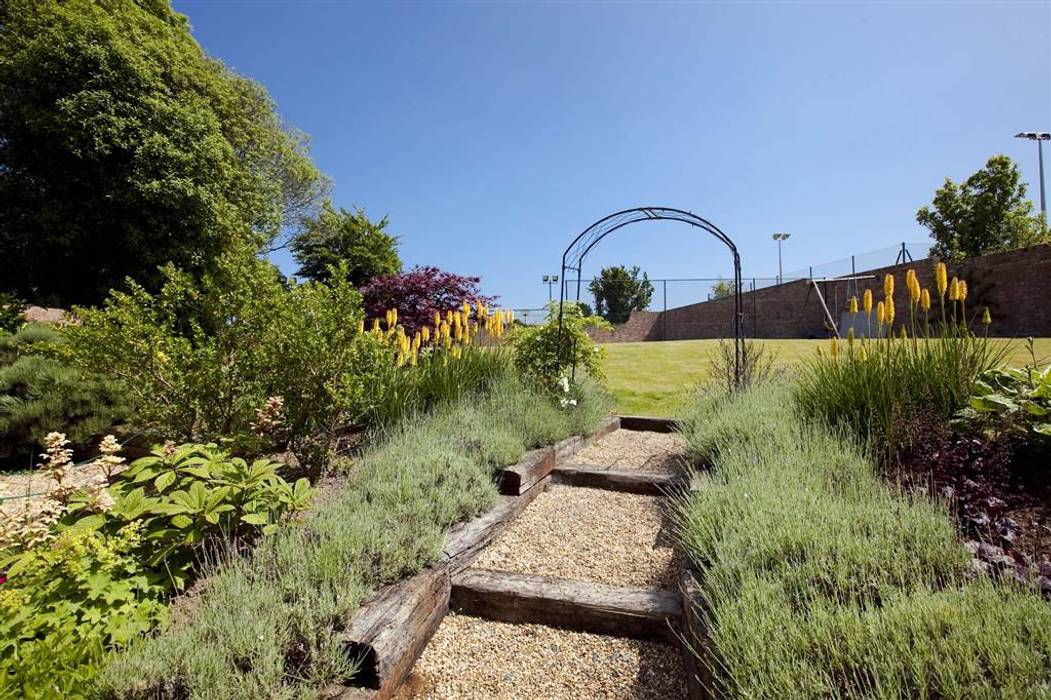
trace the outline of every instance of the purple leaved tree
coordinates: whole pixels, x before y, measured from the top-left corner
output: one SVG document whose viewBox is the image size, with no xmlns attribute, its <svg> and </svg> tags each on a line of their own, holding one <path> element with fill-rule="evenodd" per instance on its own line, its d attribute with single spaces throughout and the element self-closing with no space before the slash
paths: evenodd
<svg viewBox="0 0 1051 700">
<path fill-rule="evenodd" d="M 360 289 L 364 298 L 365 312 L 368 325 L 375 318 L 382 319 L 388 309 L 395 308 L 398 312 L 398 323 L 404 326 L 406 333 L 411 335 L 424 326 L 432 324 L 435 311 L 443 312 L 459 309 L 465 300 L 472 304 L 479 302 L 488 305 L 495 301 L 495 297 L 482 295 L 480 289 L 480 277 L 464 276 L 444 271 L 432 266 L 418 266 L 405 273 L 375 277 Z"/>
</svg>

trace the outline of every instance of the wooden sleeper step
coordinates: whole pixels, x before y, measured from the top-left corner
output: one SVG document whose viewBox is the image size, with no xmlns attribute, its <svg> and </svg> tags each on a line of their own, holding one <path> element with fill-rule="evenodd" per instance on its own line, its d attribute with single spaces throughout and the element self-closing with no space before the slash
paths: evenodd
<svg viewBox="0 0 1051 700">
<path fill-rule="evenodd" d="M 659 496 L 686 485 L 687 481 L 683 475 L 646 472 L 635 470 L 621 470 L 600 468 L 590 465 L 566 464 L 556 466 L 552 473 L 552 483 L 638 494 Z"/>
<path fill-rule="evenodd" d="M 505 622 L 524 624 L 538 624 L 578 631 L 643 639 L 655 639 L 676 643 L 681 625 L 682 613 L 681 599 L 678 592 L 653 588 L 620 588 L 597 583 L 482 569 L 467 569 L 453 576 L 450 608 L 460 613 Z"/>
<path fill-rule="evenodd" d="M 620 428 L 625 430 L 642 431 L 665 433 L 677 432 L 680 426 L 679 421 L 672 418 L 644 416 L 620 416 Z"/>
</svg>

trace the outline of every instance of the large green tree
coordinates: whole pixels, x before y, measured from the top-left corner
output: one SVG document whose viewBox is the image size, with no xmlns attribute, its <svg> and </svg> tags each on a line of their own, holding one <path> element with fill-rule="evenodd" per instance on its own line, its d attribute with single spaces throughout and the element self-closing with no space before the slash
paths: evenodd
<svg viewBox="0 0 1051 700">
<path fill-rule="evenodd" d="M 917 222 L 929 229 L 933 242 L 930 254 L 946 260 L 958 260 L 973 256 L 1021 248 L 1048 241 L 1048 230 L 1044 217 L 1034 215 L 1032 202 L 1026 199 L 1026 185 L 1022 182 L 1019 168 L 1006 156 L 999 155 L 991 157 L 985 166 L 959 185 L 947 177 L 944 185 L 936 191 L 932 205 L 922 207 L 917 213 Z"/>
<path fill-rule="evenodd" d="M 610 266 L 602 269 L 599 276 L 590 283 L 589 290 L 594 296 L 596 313 L 612 323 L 622 323 L 628 320 L 632 311 L 643 310 L 649 306 L 654 290 L 653 286 L 644 272 L 640 273 L 640 268 L 635 266 L 629 270 L 624 266 Z"/>
<path fill-rule="evenodd" d="M 316 281 L 327 282 L 332 268 L 345 262 L 349 281 L 359 288 L 376 276 L 400 274 L 402 266 L 397 250 L 398 238 L 386 232 L 388 221 L 387 216 L 377 222 L 370 221 L 363 210 L 336 209 L 327 202 L 316 217 L 306 220 L 302 231 L 291 240 L 291 251 L 299 267 L 297 275 Z"/>
<path fill-rule="evenodd" d="M 98 302 L 130 274 L 149 288 L 161 282 L 158 266 L 170 261 L 191 272 L 203 272 L 232 244 L 248 242 L 262 251 L 290 225 L 314 211 L 327 185 L 307 155 L 305 137 L 282 123 L 266 90 L 206 56 L 191 35 L 187 19 L 173 11 L 166 0 L 1 0 L 0 5 L 0 259 L 4 260 L 0 286 L 31 301 L 61 304 Z"/>
</svg>

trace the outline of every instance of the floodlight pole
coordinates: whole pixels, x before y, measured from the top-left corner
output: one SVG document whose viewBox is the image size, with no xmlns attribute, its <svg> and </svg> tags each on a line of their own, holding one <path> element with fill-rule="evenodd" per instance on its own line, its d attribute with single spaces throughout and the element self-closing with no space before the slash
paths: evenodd
<svg viewBox="0 0 1051 700">
<path fill-rule="evenodd" d="M 542 282 L 548 285 L 549 289 L 549 303 L 553 301 L 553 295 L 552 290 L 553 284 L 558 283 L 559 279 L 559 275 L 542 275 Z"/>
<path fill-rule="evenodd" d="M 774 233 L 772 237 L 778 244 L 778 261 L 779 265 L 778 284 L 783 284 L 782 258 L 782 241 L 789 239 L 790 234 L 786 233 Z"/>
<path fill-rule="evenodd" d="M 1040 199 L 1041 212 L 1046 220 L 1047 211 L 1046 204 L 1045 187 L 1044 168 L 1042 152 L 1042 141 L 1051 140 L 1051 133 L 1045 132 L 1020 132 L 1014 137 L 1036 141 L 1038 146 L 1039 179 Z"/>
</svg>

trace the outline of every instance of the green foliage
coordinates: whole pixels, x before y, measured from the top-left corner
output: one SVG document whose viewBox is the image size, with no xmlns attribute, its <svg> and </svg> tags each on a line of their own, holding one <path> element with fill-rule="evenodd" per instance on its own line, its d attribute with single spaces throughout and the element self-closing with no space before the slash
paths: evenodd
<svg viewBox="0 0 1051 700">
<path fill-rule="evenodd" d="M 685 419 L 684 434 L 692 458 L 714 465 L 703 488 L 680 498 L 672 508 L 677 535 L 699 574 L 709 646 L 700 660 L 711 672 L 717 697 L 872 698 L 931 697 L 1031 697 L 1051 687 L 1046 651 L 1051 645 L 1051 610 L 1034 592 L 1009 584 L 997 585 L 971 574 L 968 555 L 959 543 L 944 507 L 922 499 L 906 497 L 880 480 L 870 462 L 850 443 L 819 425 L 799 423 L 790 388 L 774 382 L 730 397 L 710 396 L 700 401 Z"/>
<path fill-rule="evenodd" d="M 605 352 L 594 344 L 587 332 L 588 327 L 611 328 L 608 323 L 597 317 L 585 317 L 578 305 L 571 303 L 564 304 L 562 326 L 560 331 L 558 320 L 558 304 L 549 304 L 547 324 L 535 326 L 521 326 L 516 328 L 510 338 L 516 369 L 524 376 L 551 393 L 560 393 L 561 378 L 568 376 L 574 363 L 578 370 L 597 380 L 603 379 L 602 360 Z"/>
<path fill-rule="evenodd" d="M 282 285 L 273 266 L 242 250 L 225 254 L 217 263 L 217 269 L 196 283 L 190 276 L 169 266 L 165 271 L 166 283 L 157 295 L 134 284 L 129 292 L 113 292 L 103 309 L 77 309 L 80 324 L 69 329 L 71 359 L 80 366 L 124 380 L 136 397 L 137 423 L 161 436 L 172 436 L 188 442 L 228 441 L 235 448 L 252 451 L 288 444 L 295 451 L 323 452 L 332 433 L 365 412 L 364 389 L 368 376 L 386 358 L 372 338 L 359 332 L 361 297 L 339 273 L 328 286 L 317 283 Z M 271 397 L 279 397 L 283 405 L 267 420 L 260 414 L 272 407 Z"/>
<path fill-rule="evenodd" d="M 735 288 L 732 282 L 720 279 L 712 285 L 710 297 L 714 300 L 728 298 L 734 296 L 735 292 Z"/>
<path fill-rule="evenodd" d="M 344 263 L 347 278 L 353 286 L 360 287 L 376 276 L 400 274 L 402 264 L 397 252 L 398 237 L 386 233 L 387 216 L 375 223 L 369 220 L 363 210 L 334 209 L 328 201 L 317 216 L 304 222 L 304 229 L 293 238 L 289 247 L 299 267 L 297 275 L 319 282 L 328 282 L 331 271 Z"/>
<path fill-rule="evenodd" d="M 974 382 L 969 403 L 958 415 L 959 422 L 996 433 L 1006 430 L 1018 436 L 1026 447 L 1039 453 L 1051 452 L 1051 365 L 1040 368 L 1034 365 L 1023 368 L 993 369 L 983 372 Z"/>
<path fill-rule="evenodd" d="M 0 337 L 0 463 L 13 467 L 25 468 L 31 464 L 33 452 L 39 449 L 41 439 L 49 432 L 57 430 L 65 433 L 75 447 L 83 447 L 93 437 L 105 431 L 131 413 L 126 389 L 120 383 L 100 374 L 72 367 L 54 355 L 53 350 L 66 342 L 62 331 L 50 326 L 33 324 L 25 327 L 15 335 Z"/>
<path fill-rule="evenodd" d="M 7 581 L 0 581 L 0 668 L 7 688 L 19 687 L 25 697 L 91 697 L 91 683 L 105 654 L 147 633 L 169 618 L 167 602 L 173 590 L 184 589 L 194 576 L 201 574 L 201 563 L 225 545 L 235 552 L 259 533 L 273 532 L 279 519 L 306 506 L 313 492 L 304 478 L 291 486 L 276 473 L 279 465 L 262 459 L 250 464 L 210 445 L 165 445 L 114 477 L 106 493 L 90 488 L 63 501 L 65 513 L 53 542 L 24 549 L 13 549 L 0 556 L 0 570 L 6 570 Z"/>
<path fill-rule="evenodd" d="M 9 293 L 0 291 L 0 335 L 7 333 L 14 333 L 21 329 L 26 323 L 24 315 L 25 307 L 25 303 L 17 297 Z"/>
<path fill-rule="evenodd" d="M 932 205 L 922 207 L 917 213 L 917 222 L 928 229 L 934 241 L 930 254 L 944 260 L 959 260 L 970 257 L 1020 248 L 1051 241 L 1046 220 L 1032 213 L 1032 202 L 1025 199 L 1026 191 L 1018 166 L 1005 156 L 999 155 L 991 157 L 985 166 L 960 185 L 947 178 L 943 187 L 936 191 Z"/>
<path fill-rule="evenodd" d="M 52 546 L 37 548 L 4 563 L 8 578 L 0 587 L 0 675 L 4 688 L 20 691 L 22 697 L 84 697 L 98 663 L 102 660 L 104 647 L 122 645 L 167 619 L 166 590 L 136 554 L 144 544 L 140 526 L 133 522 L 106 536 L 96 532 L 72 531 L 61 534 Z"/>
<path fill-rule="evenodd" d="M 177 693 L 190 697 L 287 698 L 310 697 L 326 684 L 351 678 L 355 665 L 341 642 L 340 632 L 365 598 L 378 586 L 416 572 L 439 557 L 448 526 L 476 515 L 494 502 L 497 493 L 491 477 L 492 467 L 516 461 L 529 448 L 597 426 L 597 411 L 590 409 L 569 413 L 554 408 L 549 398 L 506 377 L 484 395 L 473 395 L 388 429 L 363 458 L 343 462 L 347 480 L 304 518 L 263 539 L 250 555 L 229 564 L 208 581 L 189 622 L 134 645 L 114 659 L 101 674 L 100 691 L 105 698 L 148 698 Z"/>
<path fill-rule="evenodd" d="M 314 208 L 327 186 L 308 157 L 305 136 L 284 126 L 266 89 L 207 57 L 191 35 L 187 18 L 174 12 L 167 2 L 124 0 L 52 2 L 8 0 L 0 5 L 0 184 L 0 250 L 4 250 L 4 287 L 34 301 L 66 306 L 72 303 L 96 303 L 131 274 L 151 291 L 165 280 L 155 270 L 170 261 L 195 274 L 210 267 L 217 255 L 239 241 L 261 247 Z"/>
<path fill-rule="evenodd" d="M 623 323 L 627 321 L 631 312 L 644 310 L 650 305 L 654 289 L 645 272 L 639 279 L 640 268 L 636 265 L 629 271 L 625 266 L 613 266 L 602 269 L 598 278 L 589 283 L 589 291 L 594 295 L 597 313 L 611 323 Z"/>
<path fill-rule="evenodd" d="M 140 526 L 145 540 L 137 555 L 155 570 L 163 571 L 177 589 L 184 588 L 192 574 L 192 567 L 200 545 L 210 539 L 224 538 L 232 541 L 235 547 L 258 531 L 272 532 L 282 517 L 307 506 L 312 492 L 305 477 L 290 485 L 277 473 L 281 465 L 262 458 L 250 463 L 212 445 L 155 446 L 151 455 L 137 460 L 117 476 L 108 489 L 114 503 L 107 511 L 93 507 L 94 500 L 86 497 L 72 501 L 64 525 L 74 531 L 120 532 L 132 524 Z"/>
</svg>

